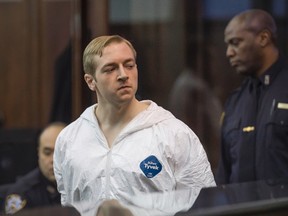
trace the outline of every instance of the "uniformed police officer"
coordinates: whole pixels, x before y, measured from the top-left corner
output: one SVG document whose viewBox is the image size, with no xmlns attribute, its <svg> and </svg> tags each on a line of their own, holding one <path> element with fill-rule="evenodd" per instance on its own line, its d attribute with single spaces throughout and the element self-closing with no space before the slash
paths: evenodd
<svg viewBox="0 0 288 216">
<path fill-rule="evenodd" d="M 288 177 L 288 70 L 285 62 L 277 47 L 276 42 L 277 31 L 275 23 L 271 15 L 262 10 L 256 9 L 252 9 L 241 13 L 235 16 L 228 24 L 225 30 L 225 41 L 227 45 L 226 55 L 230 62 L 231 66 L 235 69 L 237 73 L 247 77 L 239 89 L 235 90 L 225 104 L 225 113 L 222 126 L 221 152 L 222 154 L 216 179 L 217 184 L 222 184 L 252 181 L 267 179 L 274 179 Z"/>
<path fill-rule="evenodd" d="M 57 137 L 60 132 L 66 125 L 60 122 L 55 122 L 47 126 L 42 132 L 39 137 L 38 144 L 38 163 L 39 167 L 38 167 L 19 179 L 11 188 L 8 192 L 5 202 L 5 210 L 6 214 L 13 214 L 24 208 L 31 208 L 43 206 L 56 205 L 60 205 L 60 195 L 57 190 L 55 178 L 53 168 L 53 157 L 55 142 Z"/>
</svg>

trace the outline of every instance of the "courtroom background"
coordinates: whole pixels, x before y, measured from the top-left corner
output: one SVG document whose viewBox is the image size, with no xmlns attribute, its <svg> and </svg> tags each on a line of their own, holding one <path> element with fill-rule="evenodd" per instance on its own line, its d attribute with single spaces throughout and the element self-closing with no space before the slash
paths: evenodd
<svg viewBox="0 0 288 216">
<path fill-rule="evenodd" d="M 261 8 L 271 13 L 276 20 L 279 28 L 279 45 L 286 56 L 288 49 L 288 1 L 282 0 L 138 0 L 0 0 L 0 161 L 1 183 L 7 183 L 36 165 L 35 139 L 40 129 L 52 121 L 72 122 L 88 106 L 97 101 L 84 83 L 82 65 L 82 52 L 90 39 L 103 34 L 119 34 L 132 41 L 138 53 L 139 89 L 137 96 L 141 99 L 151 99 L 160 105 L 170 110 L 192 128 L 200 138 L 205 148 L 214 171 L 217 165 L 219 152 L 219 120 L 224 102 L 230 92 L 241 83 L 241 79 L 230 67 L 226 58 L 223 31 L 229 19 L 238 12 L 251 8 Z"/>
</svg>

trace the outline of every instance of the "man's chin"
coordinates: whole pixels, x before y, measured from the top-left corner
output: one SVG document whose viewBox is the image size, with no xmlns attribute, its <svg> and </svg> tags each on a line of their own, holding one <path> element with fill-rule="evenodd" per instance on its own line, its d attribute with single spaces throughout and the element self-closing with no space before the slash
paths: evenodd
<svg viewBox="0 0 288 216">
<path fill-rule="evenodd" d="M 248 73 L 250 72 L 246 70 L 246 69 L 238 67 L 239 68 L 235 68 L 237 74 L 245 76 L 249 76 L 250 74 Z"/>
<path fill-rule="evenodd" d="M 46 178 L 51 182 L 56 182 L 55 176 L 53 175 L 47 175 Z"/>
</svg>

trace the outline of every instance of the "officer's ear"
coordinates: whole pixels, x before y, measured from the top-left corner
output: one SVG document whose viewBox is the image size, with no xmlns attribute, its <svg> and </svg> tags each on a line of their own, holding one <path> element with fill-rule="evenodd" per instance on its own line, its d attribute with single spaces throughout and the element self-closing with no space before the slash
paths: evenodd
<svg viewBox="0 0 288 216">
<path fill-rule="evenodd" d="M 259 42 L 261 47 L 265 47 L 270 41 L 271 43 L 271 32 L 266 29 L 265 29 L 259 33 Z"/>
<path fill-rule="evenodd" d="M 84 79 L 90 89 L 90 90 L 95 91 L 96 91 L 96 82 L 94 78 L 91 74 L 85 74 L 84 77 Z"/>
</svg>

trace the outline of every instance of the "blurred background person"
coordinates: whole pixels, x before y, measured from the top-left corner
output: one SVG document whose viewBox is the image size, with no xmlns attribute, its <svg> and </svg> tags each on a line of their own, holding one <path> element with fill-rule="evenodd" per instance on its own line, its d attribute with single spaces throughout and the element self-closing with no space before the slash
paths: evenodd
<svg viewBox="0 0 288 216">
<path fill-rule="evenodd" d="M 220 127 L 219 120 L 221 115 L 222 109 L 221 103 L 207 83 L 191 69 L 187 68 L 180 73 L 178 78 L 175 81 L 170 93 L 169 109 L 174 115 L 185 123 L 197 134 L 206 151 L 214 174 L 216 173 L 217 165 L 219 160 L 220 132 Z"/>
</svg>

